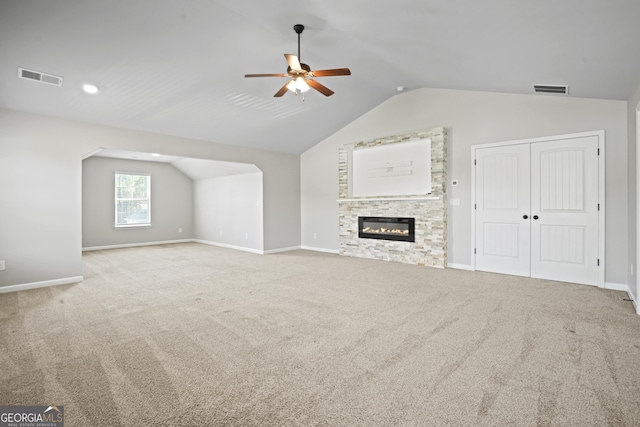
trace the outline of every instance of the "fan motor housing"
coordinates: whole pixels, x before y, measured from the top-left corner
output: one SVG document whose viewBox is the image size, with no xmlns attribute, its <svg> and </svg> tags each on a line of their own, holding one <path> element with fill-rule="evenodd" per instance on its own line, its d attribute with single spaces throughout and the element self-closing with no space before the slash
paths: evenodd
<svg viewBox="0 0 640 427">
<path fill-rule="evenodd" d="M 302 76 L 304 76 L 303 77 L 307 75 L 311 72 L 311 68 L 306 64 L 302 63 L 300 63 L 302 70 L 292 70 L 290 66 L 287 67 L 287 74 L 288 74 L 295 77 Z"/>
</svg>

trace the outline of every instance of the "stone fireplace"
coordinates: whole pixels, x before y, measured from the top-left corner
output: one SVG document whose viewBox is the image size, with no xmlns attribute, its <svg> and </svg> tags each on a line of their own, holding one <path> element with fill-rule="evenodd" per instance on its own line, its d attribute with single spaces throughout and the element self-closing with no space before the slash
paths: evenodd
<svg viewBox="0 0 640 427">
<path fill-rule="evenodd" d="M 377 259 L 444 268 L 447 263 L 447 209 L 446 186 L 447 178 L 446 157 L 446 128 L 436 128 L 430 130 L 366 141 L 341 146 L 339 150 L 339 217 L 340 255 Z M 427 194 L 365 197 L 353 196 L 350 192 L 350 179 L 352 179 L 351 158 L 353 150 L 427 138 L 431 139 L 431 192 Z M 362 235 L 363 218 L 383 218 L 377 222 L 386 222 L 381 228 L 392 231 L 381 233 L 369 224 L 370 232 Z M 409 234 L 409 224 L 394 227 L 407 219 L 411 219 L 413 240 L 407 239 L 404 234 Z"/>
</svg>

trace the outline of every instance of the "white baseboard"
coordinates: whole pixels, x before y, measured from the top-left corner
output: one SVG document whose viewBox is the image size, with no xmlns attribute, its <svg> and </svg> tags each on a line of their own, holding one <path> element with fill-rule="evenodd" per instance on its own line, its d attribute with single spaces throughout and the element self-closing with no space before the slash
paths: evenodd
<svg viewBox="0 0 640 427">
<path fill-rule="evenodd" d="M 270 254 L 301 249 L 301 246 L 274 249 L 265 251 L 256 249 L 233 245 L 198 239 L 183 239 L 181 240 L 161 241 L 140 243 L 124 244 L 101 246 L 88 247 L 82 248 L 82 252 L 89 251 L 104 250 L 113 249 L 135 247 L 151 246 L 167 244 L 194 242 L 203 244 L 231 249 L 263 255 L 264 254 Z"/>
<path fill-rule="evenodd" d="M 636 313 L 640 316 L 640 306 L 637 301 L 630 289 L 629 285 L 613 283 L 609 282 L 605 282 L 604 288 L 607 289 L 626 292 L 634 307 Z"/>
<path fill-rule="evenodd" d="M 190 242 L 194 242 L 194 239 L 183 239 L 179 240 L 161 241 L 140 243 L 122 244 L 101 246 L 87 247 L 82 248 L 82 252 L 88 251 L 103 250 L 123 248 L 134 247 L 151 246 L 167 244 L 183 243 Z"/>
<path fill-rule="evenodd" d="M 272 254 L 286 252 L 302 249 L 301 248 L 300 246 L 293 246 L 295 247 L 291 247 L 274 249 L 263 251 L 264 254 Z"/>
<path fill-rule="evenodd" d="M 324 248 L 315 247 L 305 246 L 301 246 L 300 249 L 313 251 L 320 252 L 328 253 L 333 254 L 339 254 L 339 250 L 328 249 Z"/>
<path fill-rule="evenodd" d="M 626 292 L 630 292 L 630 289 L 628 285 L 609 282 L 605 282 L 604 287 L 605 289 L 621 291 Z"/>
<path fill-rule="evenodd" d="M 470 271 L 474 271 L 473 267 L 470 265 L 460 264 L 452 263 L 448 263 L 447 266 L 447 268 L 457 269 Z"/>
<path fill-rule="evenodd" d="M 631 290 L 630 286 L 627 286 L 626 293 L 627 291 L 628 298 L 632 303 L 637 314 L 640 315 L 640 304 L 638 304 L 637 298 L 636 298 Z"/>
<path fill-rule="evenodd" d="M 251 248 L 248 248 L 234 245 L 224 244 L 216 242 L 198 239 L 194 239 L 190 241 L 207 245 L 214 246 L 242 251 L 256 254 L 263 255 L 265 251 Z"/>
<path fill-rule="evenodd" d="M 12 285 L 0 287 L 0 293 L 5 293 L 21 291 L 40 288 L 60 285 L 78 283 L 84 280 L 84 276 L 78 276 L 72 277 L 59 279 L 36 282 L 22 284 Z"/>
<path fill-rule="evenodd" d="M 631 299 L 631 301 L 634 307 L 637 314 L 640 315 L 640 306 L 637 302 L 630 290 L 626 293 L 628 293 L 629 299 Z"/>
</svg>

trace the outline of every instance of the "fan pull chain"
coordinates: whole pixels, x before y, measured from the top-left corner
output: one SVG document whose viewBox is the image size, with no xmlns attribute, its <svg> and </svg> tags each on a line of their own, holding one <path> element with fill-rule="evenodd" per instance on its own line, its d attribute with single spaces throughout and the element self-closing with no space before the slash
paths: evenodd
<svg viewBox="0 0 640 427">
<path fill-rule="evenodd" d="M 298 94 L 301 94 L 302 98 L 302 102 L 306 101 L 305 100 L 305 97 L 304 92 L 303 92 L 300 90 L 296 88 L 295 93 L 294 91 L 295 96 L 298 96 Z"/>
</svg>

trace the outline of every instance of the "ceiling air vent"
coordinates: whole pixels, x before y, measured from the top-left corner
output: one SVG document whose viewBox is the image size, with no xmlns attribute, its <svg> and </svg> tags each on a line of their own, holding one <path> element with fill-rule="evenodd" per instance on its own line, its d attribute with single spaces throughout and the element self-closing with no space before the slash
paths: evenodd
<svg viewBox="0 0 640 427">
<path fill-rule="evenodd" d="M 537 85 L 533 85 L 535 93 L 545 93 L 564 94 L 568 94 L 568 86 L 566 85 L 543 85 L 539 84 Z"/>
<path fill-rule="evenodd" d="M 18 68 L 18 74 L 19 78 L 25 79 L 58 86 L 62 86 L 63 81 L 63 77 L 44 73 L 23 68 Z"/>
</svg>

